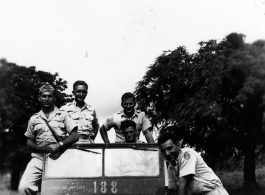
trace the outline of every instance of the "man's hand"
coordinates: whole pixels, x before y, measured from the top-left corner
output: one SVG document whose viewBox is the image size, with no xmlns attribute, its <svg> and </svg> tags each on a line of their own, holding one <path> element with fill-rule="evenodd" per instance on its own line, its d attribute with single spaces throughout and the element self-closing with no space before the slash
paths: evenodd
<svg viewBox="0 0 265 195">
<path fill-rule="evenodd" d="M 42 145 L 36 145 L 36 148 L 43 153 L 51 153 L 56 151 L 59 150 L 60 146 L 61 148 L 60 144 L 56 143 L 57 144 L 52 144 L 46 143 Z"/>
<path fill-rule="evenodd" d="M 56 143 L 57 144 L 52 144 L 48 145 L 47 150 L 46 154 L 47 153 L 52 153 L 58 151 L 59 151 L 59 150 L 61 146 L 60 144 Z"/>
<path fill-rule="evenodd" d="M 34 139 L 30 138 L 27 139 L 27 144 L 28 148 L 31 152 L 42 153 L 52 153 L 59 150 L 61 146 L 59 143 L 52 144 L 48 143 L 43 143 L 39 145 L 37 145 Z"/>
<path fill-rule="evenodd" d="M 60 144 L 56 143 L 58 144 L 53 144 L 49 145 L 49 151 L 51 151 L 49 157 L 54 160 L 57 160 L 61 155 L 64 151 L 60 150 L 62 148 Z"/>
<path fill-rule="evenodd" d="M 38 149 L 43 153 L 51 153 L 52 151 L 49 146 L 49 144 L 43 144 L 45 145 L 41 145 L 37 146 L 36 144 L 36 149 Z"/>
</svg>

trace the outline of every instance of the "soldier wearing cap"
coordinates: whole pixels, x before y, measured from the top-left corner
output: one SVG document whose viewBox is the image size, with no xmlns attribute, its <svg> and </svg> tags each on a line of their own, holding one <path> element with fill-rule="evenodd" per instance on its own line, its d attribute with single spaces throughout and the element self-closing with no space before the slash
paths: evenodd
<svg viewBox="0 0 265 195">
<path fill-rule="evenodd" d="M 228 195 L 227 191 L 224 188 L 220 179 L 216 175 L 211 168 L 207 166 L 200 154 L 194 150 L 190 148 L 180 148 L 176 135 L 170 132 L 162 133 L 158 138 L 158 144 L 160 148 L 162 153 L 166 159 L 169 163 L 168 172 L 168 186 L 170 193 L 176 191 L 178 195 L 198 194 L 209 195 Z"/>
<path fill-rule="evenodd" d="M 68 113 L 78 127 L 78 131 L 79 139 L 78 143 L 93 143 L 99 127 L 98 121 L 95 109 L 89 105 L 85 103 L 85 99 L 87 95 L 88 86 L 86 82 L 78 80 L 73 85 L 73 90 L 72 92 L 75 98 L 73 102 L 69 103 L 68 103 L 64 106 L 61 107 L 60 110 L 68 112 Z"/>
<path fill-rule="evenodd" d="M 155 143 L 151 133 L 151 126 L 150 121 L 146 118 L 145 113 L 135 109 L 136 104 L 135 97 L 132 93 L 126 92 L 128 93 L 123 94 L 121 100 L 121 106 L 123 107 L 123 111 L 118 112 L 109 117 L 104 124 L 100 127 L 100 131 L 102 138 L 105 143 L 110 143 L 108 138 L 107 131 L 108 131 L 113 127 L 115 130 L 116 134 L 116 138 L 115 142 L 118 143 L 123 143 L 125 140 L 124 136 L 120 127 L 122 121 L 127 120 L 131 120 L 135 122 L 136 124 L 136 135 L 138 140 L 139 138 L 140 132 L 142 131 L 148 143 Z"/>
<path fill-rule="evenodd" d="M 76 125 L 66 112 L 60 111 L 58 109 L 54 104 L 55 100 L 56 100 L 54 88 L 48 84 L 44 84 L 39 90 L 39 96 L 38 98 L 42 106 L 41 110 L 30 118 L 27 129 L 25 135 L 27 138 L 27 145 L 28 149 L 32 152 L 32 158 L 30 162 L 29 162 L 20 182 L 19 189 L 22 193 L 23 192 L 28 195 L 36 194 L 38 191 L 41 185 L 42 174 L 43 158 L 44 153 L 51 153 L 51 155 L 64 150 L 71 146 L 74 143 L 78 141 L 77 129 Z M 62 138 L 60 143 L 57 142 L 58 138 Z M 55 131 L 51 133 L 51 127 Z M 67 133 L 69 135 L 67 138 Z"/>
</svg>

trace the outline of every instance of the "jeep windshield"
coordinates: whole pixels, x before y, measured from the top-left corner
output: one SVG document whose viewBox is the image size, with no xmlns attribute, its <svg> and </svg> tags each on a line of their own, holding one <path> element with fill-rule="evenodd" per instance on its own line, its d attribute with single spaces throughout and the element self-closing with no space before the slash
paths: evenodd
<svg viewBox="0 0 265 195">
<path fill-rule="evenodd" d="M 43 177 L 41 194 L 104 194 L 156 194 L 164 191 L 164 167 L 162 155 L 155 144 L 92 144 L 88 145 L 75 145 L 66 151 L 56 160 L 50 159 L 48 154 L 45 158 Z"/>
</svg>

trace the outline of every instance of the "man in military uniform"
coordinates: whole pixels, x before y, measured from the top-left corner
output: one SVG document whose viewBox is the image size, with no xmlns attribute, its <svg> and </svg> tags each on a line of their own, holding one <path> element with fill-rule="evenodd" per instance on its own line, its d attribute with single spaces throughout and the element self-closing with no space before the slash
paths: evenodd
<svg viewBox="0 0 265 195">
<path fill-rule="evenodd" d="M 66 112 L 59 111 L 54 105 L 55 99 L 55 91 L 53 87 L 48 84 L 44 84 L 39 90 L 39 96 L 38 98 L 42 106 L 41 110 L 30 118 L 27 129 L 25 135 L 27 138 L 27 145 L 28 149 L 32 152 L 32 159 L 28 164 L 26 169 L 20 182 L 19 190 L 24 193 L 28 195 L 36 194 L 40 188 L 42 176 L 43 157 L 44 153 L 50 153 L 51 156 L 57 153 L 66 149 L 74 143 L 78 141 L 77 127 L 73 121 Z M 58 138 L 61 138 L 62 141 L 57 142 Z M 65 136 L 69 133 L 68 137 Z"/>
<path fill-rule="evenodd" d="M 93 108 L 84 101 L 87 95 L 88 87 L 87 83 L 79 80 L 80 81 L 76 81 L 73 85 L 73 90 L 72 92 L 75 98 L 73 102 L 69 103 L 68 103 L 64 106 L 61 107 L 60 110 L 68 112 L 70 116 L 75 122 L 78 127 L 79 142 L 77 143 L 94 143 L 93 139 L 94 140 L 99 128 L 98 120 L 97 118 L 95 109 Z"/>
<path fill-rule="evenodd" d="M 124 120 L 126 121 L 122 121 L 121 124 L 120 128 L 121 128 L 123 135 L 125 139 L 125 142 L 123 143 L 143 143 L 145 142 L 141 142 L 138 138 L 137 140 L 136 129 L 136 123 L 134 121 L 130 120 Z"/>
<path fill-rule="evenodd" d="M 194 150 L 190 148 L 182 148 L 181 150 L 178 141 L 174 133 L 167 132 L 160 135 L 158 139 L 158 144 L 160 148 L 162 153 L 166 159 L 169 163 L 168 172 L 168 187 L 171 192 L 177 191 L 178 195 L 198 194 L 209 195 L 229 195 L 223 186 L 221 181 L 212 170 L 204 161 L 200 154 Z"/>
<path fill-rule="evenodd" d="M 142 131 L 148 143 L 155 143 L 151 133 L 151 126 L 150 121 L 146 118 L 145 113 L 135 109 L 136 104 L 135 100 L 135 96 L 131 93 L 126 92 L 128 93 L 123 94 L 122 98 L 121 99 L 121 106 L 123 107 L 123 111 L 118 112 L 109 117 L 104 124 L 100 127 L 100 131 L 102 138 L 105 143 L 110 143 L 108 138 L 107 131 L 108 131 L 113 127 L 114 127 L 116 134 L 116 138 L 115 142 L 118 143 L 123 143 L 125 140 L 124 136 L 120 127 L 122 121 L 127 120 L 131 120 L 135 122 L 136 124 L 136 129 L 137 139 L 139 139 L 140 133 Z"/>
</svg>

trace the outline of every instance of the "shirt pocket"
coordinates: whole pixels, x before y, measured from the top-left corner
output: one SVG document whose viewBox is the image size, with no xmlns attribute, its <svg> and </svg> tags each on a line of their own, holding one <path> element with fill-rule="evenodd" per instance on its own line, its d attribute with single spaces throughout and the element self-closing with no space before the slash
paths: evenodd
<svg viewBox="0 0 265 195">
<path fill-rule="evenodd" d="M 80 116 L 81 115 L 77 112 L 71 112 L 73 113 L 69 113 L 69 116 L 74 120 L 79 120 Z"/>
<path fill-rule="evenodd" d="M 37 137 L 41 138 L 45 138 L 46 136 L 47 128 L 42 124 L 36 124 L 34 127 L 34 135 Z"/>
<path fill-rule="evenodd" d="M 85 118 L 86 120 L 91 121 L 94 119 L 94 115 L 93 117 L 92 112 L 84 112 Z"/>
<path fill-rule="evenodd" d="M 54 118 L 53 120 L 49 122 L 50 127 L 51 126 L 58 136 L 62 136 L 62 137 L 66 134 L 65 125 L 61 119 L 59 118 Z"/>
</svg>

